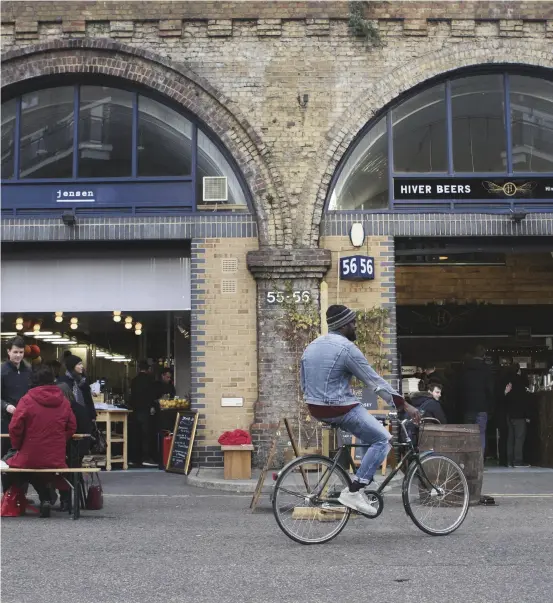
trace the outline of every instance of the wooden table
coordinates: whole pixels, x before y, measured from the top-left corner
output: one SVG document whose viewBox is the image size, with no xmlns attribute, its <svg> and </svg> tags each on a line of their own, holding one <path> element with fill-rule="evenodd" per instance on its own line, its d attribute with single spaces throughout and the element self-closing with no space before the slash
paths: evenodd
<svg viewBox="0 0 553 603">
<path fill-rule="evenodd" d="M 65 468 L 33 469 L 21 468 L 3 467 L 1 470 L 2 473 L 15 473 L 19 474 L 30 473 L 34 474 L 38 473 L 58 475 L 68 484 L 72 492 L 72 500 L 71 513 L 74 520 L 79 519 L 81 505 L 79 489 L 79 481 L 83 473 L 96 473 L 101 470 L 98 468 Z M 69 474 L 70 480 L 65 476 Z M 83 505 L 85 504 L 83 500 Z"/>
<path fill-rule="evenodd" d="M 113 464 L 121 463 L 124 471 L 128 469 L 128 414 L 133 411 L 122 409 L 116 409 L 104 410 L 97 409 L 96 423 L 106 423 L 106 442 L 107 446 L 105 458 L 106 467 L 106 471 L 111 471 Z M 112 437 L 112 424 L 123 423 L 123 436 Z M 122 455 L 112 455 L 112 443 L 122 444 Z"/>
<path fill-rule="evenodd" d="M 71 439 L 74 440 L 83 440 L 87 438 L 92 438 L 91 434 L 77 434 L 77 433 L 73 435 Z M 4 433 L 0 435 L 1 438 L 10 438 L 9 434 L 4 434 Z"/>
</svg>

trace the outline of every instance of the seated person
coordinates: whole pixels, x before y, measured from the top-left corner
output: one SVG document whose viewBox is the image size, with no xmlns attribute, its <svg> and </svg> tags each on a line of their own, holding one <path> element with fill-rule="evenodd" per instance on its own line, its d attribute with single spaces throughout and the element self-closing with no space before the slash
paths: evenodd
<svg viewBox="0 0 553 603">
<path fill-rule="evenodd" d="M 437 419 L 441 423 L 447 423 L 447 419 L 444 411 L 441 405 L 440 401 L 442 390 L 442 384 L 435 382 L 430 382 L 427 387 L 426 391 L 417 392 L 412 394 L 410 399 L 411 405 L 419 410 L 424 419 L 431 418 Z"/>
<path fill-rule="evenodd" d="M 41 364 L 31 376 L 31 389 L 18 403 L 9 426 L 9 432 L 12 446 L 18 451 L 5 461 L 11 468 L 41 469 L 53 469 L 66 468 L 66 443 L 76 431 L 76 421 L 69 402 L 60 389 L 55 385 L 53 372 L 50 367 Z M 49 474 L 14 473 L 3 475 L 3 486 L 5 491 L 10 485 L 20 485 L 26 482 L 31 483 L 39 495 L 40 503 L 40 517 L 50 516 L 51 498 L 51 489 L 45 477 Z"/>
</svg>

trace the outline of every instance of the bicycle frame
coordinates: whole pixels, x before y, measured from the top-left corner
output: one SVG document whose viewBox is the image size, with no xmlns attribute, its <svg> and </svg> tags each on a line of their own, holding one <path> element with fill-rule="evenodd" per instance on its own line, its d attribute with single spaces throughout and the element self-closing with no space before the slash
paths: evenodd
<svg viewBox="0 0 553 603">
<path fill-rule="evenodd" d="M 418 449 L 414 445 L 404 425 L 409 421 L 406 419 L 400 423 L 405 435 L 405 443 L 397 445 L 398 447 L 407 449 L 406 453 L 398 464 L 379 486 L 376 491 L 380 495 L 391 481 L 404 467 L 408 467 L 411 459 L 418 465 L 422 477 L 426 482 L 425 486 L 438 491 L 427 476 L 421 463 L 421 459 L 429 454 L 433 453 L 433 450 L 426 451 L 421 455 Z M 333 463 L 331 468 L 324 473 L 322 483 L 316 492 L 311 496 L 318 499 L 323 492 L 330 477 L 337 465 L 343 450 L 348 450 L 349 462 L 351 468 L 355 471 L 356 467 L 351 454 L 351 449 L 358 447 L 366 448 L 367 444 L 345 444 L 340 447 L 332 459 Z"/>
</svg>

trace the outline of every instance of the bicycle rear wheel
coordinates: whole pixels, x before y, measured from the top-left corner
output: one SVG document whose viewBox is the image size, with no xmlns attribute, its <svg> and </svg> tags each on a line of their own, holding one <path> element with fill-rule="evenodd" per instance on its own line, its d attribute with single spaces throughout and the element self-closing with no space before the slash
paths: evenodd
<svg viewBox="0 0 553 603">
<path fill-rule="evenodd" d="M 456 530 L 463 522 L 467 514 L 469 505 L 469 491 L 467 481 L 461 467 L 448 457 L 436 453 L 423 456 L 420 460 L 420 464 L 414 463 L 408 472 L 403 483 L 403 503 L 406 511 L 417 527 L 426 533 L 432 535 L 447 535 Z"/>
<path fill-rule="evenodd" d="M 276 482 L 273 494 L 273 510 L 277 523 L 284 533 L 293 540 L 302 544 L 318 544 L 327 542 L 339 534 L 345 526 L 350 516 L 350 509 L 341 505 L 337 500 L 339 493 L 351 483 L 347 473 L 338 465 L 332 469 L 333 461 L 326 457 L 315 454 L 299 458 L 283 470 Z"/>
</svg>

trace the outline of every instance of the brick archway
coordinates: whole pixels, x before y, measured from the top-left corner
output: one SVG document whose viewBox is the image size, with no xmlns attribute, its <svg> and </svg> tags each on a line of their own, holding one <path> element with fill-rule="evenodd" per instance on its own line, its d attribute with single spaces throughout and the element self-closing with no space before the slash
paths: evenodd
<svg viewBox="0 0 553 603">
<path fill-rule="evenodd" d="M 302 187 L 302 197 L 312 203 L 312 211 L 305 211 L 305 223 L 300 225 L 302 246 L 315 247 L 318 243 L 320 225 L 331 180 L 340 161 L 359 132 L 373 117 L 396 98 L 414 87 L 434 78 L 463 68 L 488 64 L 553 68 L 553 54 L 543 41 L 523 39 L 486 41 L 476 45 L 458 45 L 423 56 L 389 73 L 387 77 L 365 90 L 352 101 L 349 110 L 336 121 L 336 125 L 329 131 L 322 146 L 315 157 L 312 170 L 308 170 L 309 178 Z"/>
<path fill-rule="evenodd" d="M 96 40 L 87 39 L 64 41 L 36 45 L 2 54 L 2 88 L 41 76 L 82 73 L 106 75 L 137 83 L 157 91 L 174 101 L 195 115 L 212 129 L 229 150 L 242 172 L 249 186 L 255 209 L 261 246 L 288 247 L 292 244 L 291 221 L 287 196 L 281 184 L 282 180 L 261 138 L 233 102 L 185 65 L 175 63 L 151 52 L 106 39 Z"/>
</svg>

